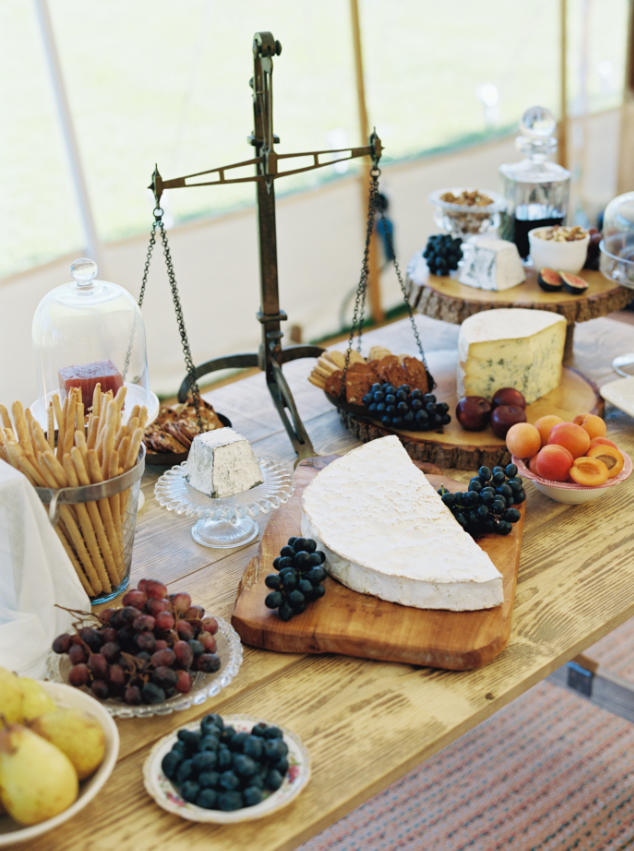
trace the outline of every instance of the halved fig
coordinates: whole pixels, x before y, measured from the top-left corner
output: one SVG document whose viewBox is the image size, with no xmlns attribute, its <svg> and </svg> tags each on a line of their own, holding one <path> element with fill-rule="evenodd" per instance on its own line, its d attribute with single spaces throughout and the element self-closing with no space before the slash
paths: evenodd
<svg viewBox="0 0 634 851">
<path fill-rule="evenodd" d="M 545 267 L 538 271 L 537 281 L 541 289 L 547 292 L 556 292 L 562 290 L 562 282 L 560 274 L 556 270 Z"/>
<path fill-rule="evenodd" d="M 588 288 L 588 283 L 578 276 L 567 272 L 559 272 L 564 289 L 568 292 L 575 295 L 583 295 Z"/>
</svg>

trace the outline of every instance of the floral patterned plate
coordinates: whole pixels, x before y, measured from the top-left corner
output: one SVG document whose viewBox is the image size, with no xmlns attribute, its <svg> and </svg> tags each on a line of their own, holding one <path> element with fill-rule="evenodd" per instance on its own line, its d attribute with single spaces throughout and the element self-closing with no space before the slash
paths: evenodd
<svg viewBox="0 0 634 851">
<path fill-rule="evenodd" d="M 281 788 L 268 794 L 259 804 L 232 811 L 225 811 L 202 808 L 183 800 L 176 788 L 163 772 L 161 766 L 163 758 L 177 740 L 177 730 L 162 739 L 153 747 L 143 767 L 144 783 L 147 791 L 157 804 L 167 811 L 189 820 L 200 822 L 226 824 L 257 819 L 266 816 L 288 805 L 304 788 L 310 777 L 310 765 L 308 752 L 296 735 L 286 729 L 282 729 L 284 740 L 290 749 L 287 755 L 289 769 Z M 224 724 L 233 726 L 237 732 L 250 732 L 253 726 L 264 719 L 243 715 L 223 715 Z M 180 729 L 198 730 L 200 721 L 185 725 Z"/>
</svg>

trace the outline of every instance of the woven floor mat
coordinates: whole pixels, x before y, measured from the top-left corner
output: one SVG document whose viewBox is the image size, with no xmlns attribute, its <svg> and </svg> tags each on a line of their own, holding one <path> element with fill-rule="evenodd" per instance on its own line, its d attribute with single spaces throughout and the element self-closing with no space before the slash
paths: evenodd
<svg viewBox="0 0 634 851">
<path fill-rule="evenodd" d="M 606 670 L 634 683 L 634 618 L 631 619 L 614 630 L 589 648 L 583 653 L 599 664 L 601 671 Z"/>
<path fill-rule="evenodd" d="M 585 699 L 549 683 L 540 683 L 508 706 L 375 797 L 302 846 L 299 851 L 391 851 L 398 848 L 419 851 L 492 851 L 496 849 L 550 851 L 568 849 L 622 849 L 634 844 L 634 725 L 593 705 Z"/>
</svg>

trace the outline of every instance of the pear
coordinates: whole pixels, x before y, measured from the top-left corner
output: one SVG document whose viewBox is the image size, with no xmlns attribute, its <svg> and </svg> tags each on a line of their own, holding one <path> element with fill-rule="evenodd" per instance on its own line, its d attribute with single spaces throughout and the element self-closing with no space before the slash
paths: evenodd
<svg viewBox="0 0 634 851">
<path fill-rule="evenodd" d="M 76 800 L 78 792 L 78 780 L 76 772 L 68 757 L 57 748 L 24 726 L 17 724 L 11 724 L 0 730 L 0 800 L 11 817 L 21 824 L 28 825 L 39 823 L 64 811 Z"/>
<path fill-rule="evenodd" d="M 3 725 L 3 718 L 5 723 L 13 723 L 21 720 L 22 714 L 23 697 L 18 676 L 12 672 L 4 668 L 0 667 L 0 729 Z"/>
<path fill-rule="evenodd" d="M 69 758 L 75 769 L 80 780 L 89 776 L 100 764 L 105 754 L 106 741 L 103 729 L 99 722 L 86 713 L 70 708 L 58 708 L 54 711 L 45 713 L 34 720 L 30 725 L 31 729 L 57 747 Z"/>
<path fill-rule="evenodd" d="M 30 721 L 46 712 L 54 711 L 57 707 L 53 699 L 47 694 L 42 686 L 38 681 L 25 677 L 20 677 L 19 682 L 23 696 L 22 713 L 22 722 Z"/>
</svg>

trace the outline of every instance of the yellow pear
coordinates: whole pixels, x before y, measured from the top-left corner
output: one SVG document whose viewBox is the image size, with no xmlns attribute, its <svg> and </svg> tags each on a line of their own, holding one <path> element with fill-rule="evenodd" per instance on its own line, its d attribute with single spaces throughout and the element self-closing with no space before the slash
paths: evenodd
<svg viewBox="0 0 634 851">
<path fill-rule="evenodd" d="M 45 713 L 34 720 L 30 725 L 31 729 L 61 750 L 69 758 L 75 769 L 80 780 L 89 776 L 100 764 L 104 757 L 106 744 L 104 732 L 99 722 L 86 713 L 70 708 L 58 708 L 54 711 Z"/>
<path fill-rule="evenodd" d="M 54 701 L 46 692 L 42 686 L 38 681 L 25 677 L 20 677 L 19 682 L 23 696 L 22 713 L 22 722 L 30 721 L 46 712 L 54 711 L 57 707 Z"/>
<path fill-rule="evenodd" d="M 5 723 L 13 723 L 21 720 L 22 716 L 22 710 L 23 698 L 20 686 L 20 681 L 16 674 L 4 668 L 0 667 L 0 727 L 4 726 L 2 722 L 4 717 Z"/>
<path fill-rule="evenodd" d="M 10 816 L 18 822 L 25 825 L 35 824 L 53 817 L 66 809 L 76 800 L 78 792 L 78 780 L 76 772 L 68 757 L 57 748 L 24 726 L 12 723 L 0 731 L 0 800 Z"/>
</svg>

